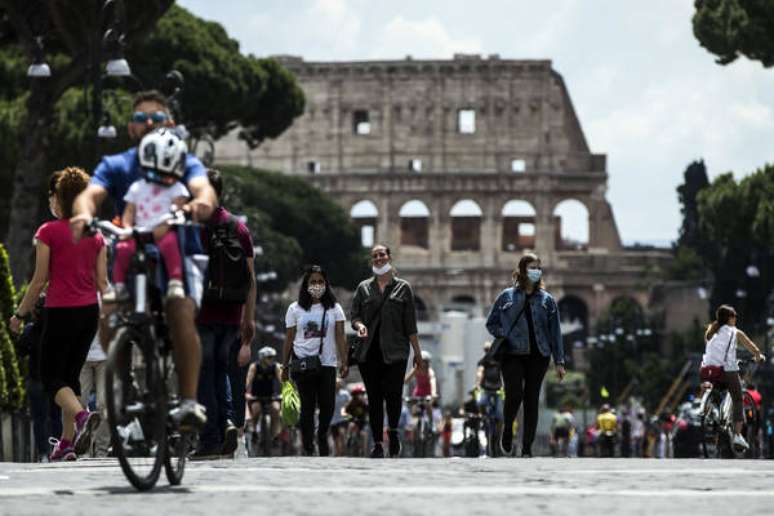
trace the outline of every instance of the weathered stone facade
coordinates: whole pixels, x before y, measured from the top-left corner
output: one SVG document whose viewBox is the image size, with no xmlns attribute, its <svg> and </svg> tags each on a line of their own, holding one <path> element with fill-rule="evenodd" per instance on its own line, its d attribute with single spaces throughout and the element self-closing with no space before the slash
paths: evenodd
<svg viewBox="0 0 774 516">
<path fill-rule="evenodd" d="M 399 272 L 411 282 L 433 321 L 441 310 L 451 307 L 487 307 L 499 291 L 510 284 L 511 272 L 524 249 L 532 249 L 543 259 L 548 287 L 560 301 L 574 303 L 585 328 L 618 296 L 628 296 L 647 309 L 652 275 L 670 256 L 662 251 L 624 249 L 606 195 L 607 184 L 606 155 L 591 153 L 561 75 L 545 60 L 510 60 L 459 55 L 449 61 L 306 62 L 299 58 L 282 57 L 284 65 L 296 75 L 307 96 L 306 113 L 281 137 L 249 153 L 237 141 L 221 141 L 217 150 L 218 161 L 245 164 L 306 176 L 348 210 L 363 229 L 364 241 L 390 244 Z M 555 215 L 557 204 L 569 199 L 579 201 L 588 213 L 588 242 L 567 242 L 561 238 L 561 219 Z"/>
</svg>

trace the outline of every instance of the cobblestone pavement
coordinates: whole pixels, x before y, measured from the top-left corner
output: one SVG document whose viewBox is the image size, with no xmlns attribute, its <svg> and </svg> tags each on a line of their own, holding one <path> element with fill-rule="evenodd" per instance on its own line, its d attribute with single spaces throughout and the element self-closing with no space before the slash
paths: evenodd
<svg viewBox="0 0 774 516">
<path fill-rule="evenodd" d="M 208 461 L 188 464 L 182 486 L 170 488 L 163 477 L 154 491 L 139 494 L 128 484 L 115 460 L 102 459 L 63 464 L 0 464 L 0 515 L 31 515 L 169 515 L 173 514 L 230 516 L 260 514 L 402 514 L 468 515 L 473 514 L 600 514 L 685 515 L 774 514 L 774 461 L 736 461 L 605 459 L 424 459 L 380 460 L 333 458 L 277 458 Z"/>
</svg>

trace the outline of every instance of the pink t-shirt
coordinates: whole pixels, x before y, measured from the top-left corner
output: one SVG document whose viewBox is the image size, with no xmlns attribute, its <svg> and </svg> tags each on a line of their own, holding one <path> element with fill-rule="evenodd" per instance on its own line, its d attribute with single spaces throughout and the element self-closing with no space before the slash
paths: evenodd
<svg viewBox="0 0 774 516">
<path fill-rule="evenodd" d="M 97 257 L 104 244 L 104 238 L 98 234 L 94 236 L 82 238 L 78 243 L 74 243 L 68 219 L 61 219 L 44 223 L 37 231 L 35 238 L 39 241 L 44 243 L 50 248 L 49 271 L 49 283 L 46 299 L 46 307 L 73 307 L 86 306 L 97 303 L 96 270 Z"/>
</svg>

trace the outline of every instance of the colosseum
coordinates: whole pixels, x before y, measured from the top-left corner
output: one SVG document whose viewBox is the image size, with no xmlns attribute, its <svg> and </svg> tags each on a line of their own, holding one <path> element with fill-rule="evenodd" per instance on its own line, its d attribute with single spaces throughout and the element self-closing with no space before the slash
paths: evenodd
<svg viewBox="0 0 774 516">
<path fill-rule="evenodd" d="M 333 197 L 347 210 L 360 230 L 364 247 L 380 241 L 391 245 L 399 272 L 414 285 L 422 320 L 437 322 L 443 313 L 453 309 L 481 316 L 499 291 L 510 284 L 512 270 L 521 252 L 532 249 L 541 256 L 551 290 L 560 301 L 565 335 L 576 349 L 585 345 L 589 329 L 615 298 L 626 295 L 647 310 L 651 300 L 653 277 L 671 256 L 662 250 L 624 247 L 606 194 L 608 178 L 605 155 L 590 150 L 564 81 L 549 60 L 509 60 L 497 56 L 457 55 L 451 60 L 415 60 L 348 62 L 309 62 L 297 57 L 283 56 L 279 59 L 297 77 L 307 97 L 306 111 L 285 134 L 251 152 L 235 139 L 220 142 L 216 153 L 220 163 L 238 163 L 303 176 Z M 565 220 L 562 208 L 575 203 L 581 220 Z M 584 238 L 567 238 L 566 226 L 582 224 Z"/>
</svg>

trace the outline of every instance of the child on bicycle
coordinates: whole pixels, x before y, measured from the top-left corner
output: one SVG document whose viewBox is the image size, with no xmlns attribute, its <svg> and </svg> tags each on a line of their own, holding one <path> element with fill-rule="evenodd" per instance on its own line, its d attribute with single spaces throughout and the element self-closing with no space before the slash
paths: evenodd
<svg viewBox="0 0 774 516">
<path fill-rule="evenodd" d="M 143 177 L 132 183 L 124 197 L 126 204 L 122 217 L 122 225 L 127 228 L 132 226 L 153 227 L 173 207 L 180 208 L 189 197 L 189 192 L 180 180 L 183 178 L 187 149 L 185 142 L 173 131 L 167 128 L 159 128 L 144 136 L 139 147 L 138 158 L 143 171 Z M 170 231 L 169 226 L 163 225 L 153 231 L 154 240 L 159 249 L 168 275 L 167 298 L 184 298 L 185 294 L 182 280 L 183 276 L 182 260 L 176 232 Z M 116 248 L 113 278 L 116 299 L 125 299 L 127 295 L 125 281 L 131 258 L 135 252 L 135 240 L 129 239 L 118 243 Z"/>
<path fill-rule="evenodd" d="M 733 403 L 732 413 L 735 424 L 733 442 L 734 446 L 748 449 L 749 445 L 741 434 L 744 419 L 741 387 L 736 352 L 736 347 L 740 343 L 751 353 L 756 361 L 762 361 L 766 358 L 744 332 L 736 327 L 737 317 L 735 309 L 728 305 L 721 305 L 716 311 L 716 319 L 708 325 L 705 334 L 706 347 L 701 366 L 702 380 L 706 377 L 710 368 L 721 368 L 721 374 L 717 381 L 727 387 Z"/>
</svg>

